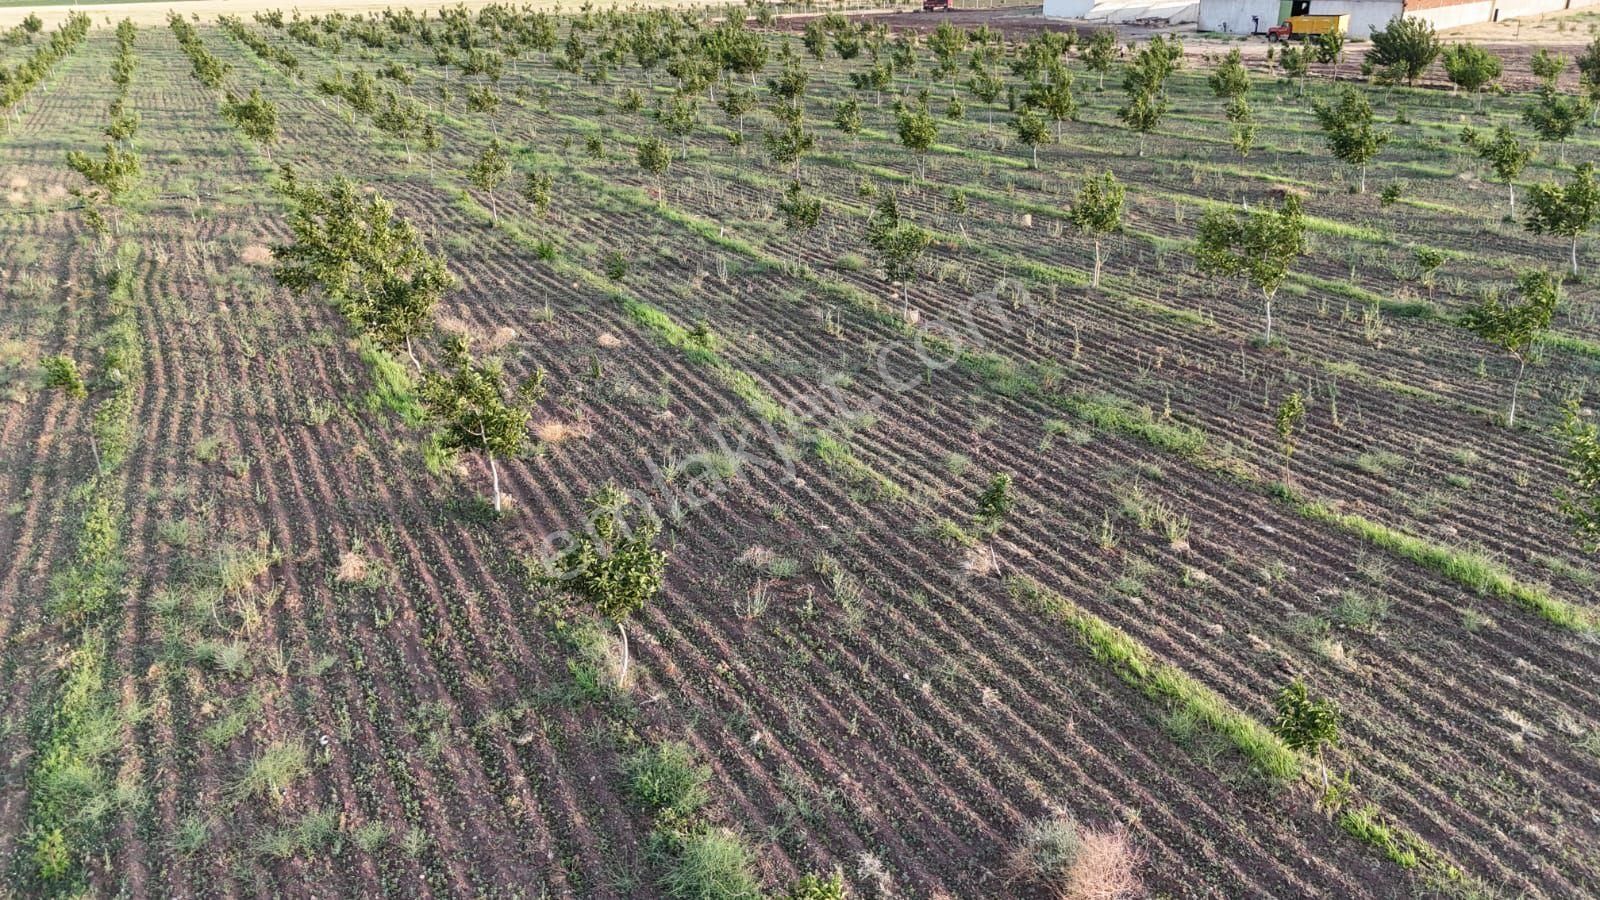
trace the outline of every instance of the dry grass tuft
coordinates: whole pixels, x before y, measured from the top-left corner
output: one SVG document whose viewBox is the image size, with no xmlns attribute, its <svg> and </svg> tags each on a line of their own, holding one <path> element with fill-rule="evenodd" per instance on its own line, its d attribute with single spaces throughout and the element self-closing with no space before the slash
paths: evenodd
<svg viewBox="0 0 1600 900">
<path fill-rule="evenodd" d="M 1143 895 L 1144 889 L 1137 872 L 1143 856 L 1129 841 L 1123 828 L 1118 827 L 1112 830 L 1085 830 L 1080 833 L 1080 850 L 1067 875 L 1066 884 L 1062 892 L 1063 900 L 1122 900 Z"/>
<path fill-rule="evenodd" d="M 487 353 L 494 353 L 509 345 L 517 336 L 517 331 L 509 326 L 500 326 L 491 333 L 479 336 L 482 350 Z"/>
<path fill-rule="evenodd" d="M 14 191 L 21 191 L 27 188 L 31 182 L 26 176 L 20 175 L 13 175 L 8 182 L 8 187 Z"/>
<path fill-rule="evenodd" d="M 370 576 L 370 566 L 366 559 L 354 550 L 344 552 L 341 556 L 336 575 L 337 580 L 342 583 L 358 583 L 363 582 Z"/>
<path fill-rule="evenodd" d="M 975 546 L 968 549 L 962 565 L 963 570 L 968 574 L 978 577 L 985 577 L 996 573 L 999 569 L 998 560 L 991 546 Z"/>
<path fill-rule="evenodd" d="M 270 266 L 273 262 L 273 256 L 270 248 L 263 244 L 250 244 L 241 251 L 240 260 L 247 265 L 261 267 Z"/>
<path fill-rule="evenodd" d="M 620 347 L 624 344 L 620 339 L 608 332 L 599 335 L 597 339 L 597 344 L 601 347 L 607 349 L 615 349 Z"/>
<path fill-rule="evenodd" d="M 738 557 L 737 562 L 751 569 L 766 570 L 778 557 L 777 553 L 766 547 L 759 545 L 751 545 Z"/>
<path fill-rule="evenodd" d="M 491 332 L 475 327 L 461 317 L 441 314 L 436 319 L 437 326 L 443 332 L 464 337 L 476 352 L 491 353 L 499 351 L 516 339 L 518 332 L 509 326 L 500 326 Z"/>
<path fill-rule="evenodd" d="M 552 445 L 556 445 L 571 439 L 582 439 L 592 437 L 594 431 L 588 425 L 581 423 L 565 423 L 554 420 L 548 420 L 535 425 L 535 434 L 541 442 Z"/>
<path fill-rule="evenodd" d="M 1024 881 L 1046 887 L 1062 900 L 1125 900 L 1143 895 L 1143 886 L 1137 872 L 1143 857 L 1120 826 L 1107 829 L 1083 828 L 1066 810 L 1058 811 L 1027 826 L 1007 860 L 1005 874 L 1007 881 Z"/>
</svg>

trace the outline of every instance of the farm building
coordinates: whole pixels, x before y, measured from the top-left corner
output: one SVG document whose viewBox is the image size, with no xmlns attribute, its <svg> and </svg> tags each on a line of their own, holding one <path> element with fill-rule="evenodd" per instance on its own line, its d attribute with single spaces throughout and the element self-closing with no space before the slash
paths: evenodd
<svg viewBox="0 0 1600 900">
<path fill-rule="evenodd" d="M 1254 30 L 1262 31 L 1292 15 L 1315 14 L 1349 14 L 1349 36 L 1358 39 L 1365 38 L 1371 30 L 1383 28 L 1390 19 L 1401 15 L 1425 19 L 1441 29 L 1596 4 L 1599 0 L 1314 0 L 1200 0 L 1198 22 L 1200 30 L 1248 33 Z"/>
<path fill-rule="evenodd" d="M 1402 15 L 1426 19 L 1440 29 L 1599 4 L 1600 0 L 1114 0 L 1044 0 L 1045 15 L 1123 23 L 1132 22 L 1165 21 L 1174 24 L 1197 22 L 1200 30 L 1240 34 L 1263 31 L 1294 14 L 1349 14 L 1349 36 L 1363 40 L 1372 30 L 1382 28 L 1391 18 Z"/>
<path fill-rule="evenodd" d="M 1199 0 L 1044 0 L 1044 14 L 1048 16 L 1091 20 L 1112 23 L 1166 22 L 1172 24 L 1197 23 L 1200 12 Z"/>
</svg>

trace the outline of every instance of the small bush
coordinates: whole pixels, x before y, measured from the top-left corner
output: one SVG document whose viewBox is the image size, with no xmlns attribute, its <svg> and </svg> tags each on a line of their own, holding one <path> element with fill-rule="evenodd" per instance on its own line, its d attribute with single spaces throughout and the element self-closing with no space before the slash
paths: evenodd
<svg viewBox="0 0 1600 900">
<path fill-rule="evenodd" d="M 235 803 L 259 796 L 282 802 L 289 787 L 308 770 L 308 755 L 304 746 L 297 743 L 274 743 L 265 749 L 233 786 L 232 798 Z"/>
<path fill-rule="evenodd" d="M 73 863 L 66 839 L 62 830 L 58 828 L 48 832 L 38 839 L 34 846 L 33 861 L 40 880 L 48 882 L 61 878 L 71 872 Z"/>
<path fill-rule="evenodd" d="M 726 829 L 712 829 L 693 835 L 686 839 L 675 863 L 663 878 L 663 885 L 668 895 L 679 900 L 758 900 L 761 896 L 759 885 L 753 871 L 750 851 L 739 837 Z"/>
<path fill-rule="evenodd" d="M 828 880 L 814 874 L 808 874 L 796 880 L 784 895 L 782 900 L 845 900 L 846 896 L 842 873 L 836 870 Z"/>
<path fill-rule="evenodd" d="M 705 785 L 710 776 L 709 768 L 695 762 L 693 753 L 688 746 L 680 742 L 668 742 L 657 746 L 643 749 L 632 756 L 624 765 L 631 792 L 637 800 L 653 811 L 671 811 L 679 815 L 692 814 L 707 802 L 708 794 Z"/>
<path fill-rule="evenodd" d="M 70 397 L 80 399 L 86 396 L 86 387 L 75 361 L 69 357 L 62 355 L 46 357 L 41 363 L 46 387 L 59 388 Z"/>
<path fill-rule="evenodd" d="M 1007 863 L 1009 878 L 1023 880 L 1051 888 L 1064 900 L 1117 900 L 1138 895 L 1142 892 L 1142 883 L 1137 873 L 1142 855 L 1131 845 L 1123 829 L 1085 829 L 1067 812 L 1059 812 L 1028 825 Z"/>
<path fill-rule="evenodd" d="M 1077 858 L 1082 846 L 1077 822 L 1069 814 L 1059 813 L 1053 816 L 1037 820 L 1027 826 L 1007 862 L 1008 875 L 1011 879 L 1045 883 L 1054 883 L 1064 876 Z"/>
</svg>

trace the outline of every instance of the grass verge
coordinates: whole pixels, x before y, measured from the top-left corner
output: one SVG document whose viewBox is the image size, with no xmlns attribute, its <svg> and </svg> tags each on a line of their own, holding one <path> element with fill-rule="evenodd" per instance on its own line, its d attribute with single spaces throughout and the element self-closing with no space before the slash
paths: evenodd
<svg viewBox="0 0 1600 900">
<path fill-rule="evenodd" d="M 1303 759 L 1265 726 L 1232 706 L 1228 701 L 1176 667 L 1158 661 L 1151 651 L 1125 632 L 1080 607 L 1072 601 L 1025 576 L 1013 576 L 1006 581 L 1012 595 L 1040 613 L 1050 617 L 1074 630 L 1095 659 L 1109 666 L 1120 677 L 1147 696 L 1189 714 L 1228 741 L 1245 756 L 1255 770 L 1277 783 L 1288 783 L 1303 771 Z"/>
</svg>

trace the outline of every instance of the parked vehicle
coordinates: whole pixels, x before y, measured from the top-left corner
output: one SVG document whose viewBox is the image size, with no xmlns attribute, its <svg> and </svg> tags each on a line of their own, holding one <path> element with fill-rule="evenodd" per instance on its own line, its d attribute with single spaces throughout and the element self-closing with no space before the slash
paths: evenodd
<svg viewBox="0 0 1600 900">
<path fill-rule="evenodd" d="M 1348 32 L 1348 13 L 1334 15 L 1302 15 L 1292 16 L 1279 25 L 1270 27 L 1267 31 L 1267 37 L 1270 42 L 1277 42 L 1297 38 L 1303 39 L 1316 35 L 1333 32 L 1343 34 Z"/>
</svg>

